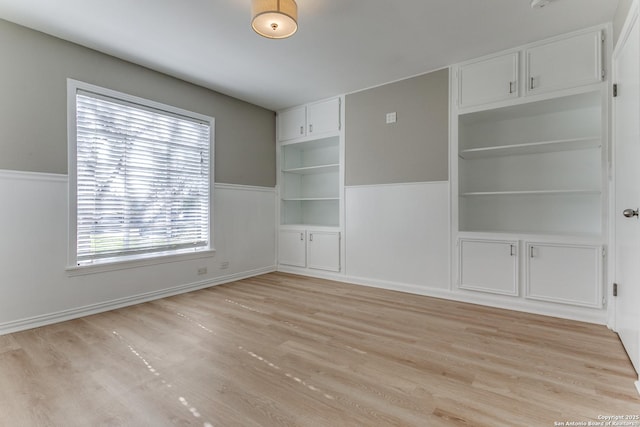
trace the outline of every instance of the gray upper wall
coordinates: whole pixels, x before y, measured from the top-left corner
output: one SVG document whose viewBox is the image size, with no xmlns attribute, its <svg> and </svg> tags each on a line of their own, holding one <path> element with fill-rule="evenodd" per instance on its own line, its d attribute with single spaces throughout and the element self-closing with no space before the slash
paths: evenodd
<svg viewBox="0 0 640 427">
<path fill-rule="evenodd" d="M 412 182 L 444 181 L 448 180 L 448 126 L 449 84 L 448 69 L 443 69 L 438 71 L 348 95 L 345 101 L 346 106 L 345 131 L 345 185 L 363 185 Z M 390 112 L 397 112 L 397 122 L 393 124 L 386 124 L 386 114 Z"/>
<path fill-rule="evenodd" d="M 75 44 L 4 21 L 0 20 L 0 140 L 0 169 L 67 174 L 67 114 L 66 91 L 67 77 L 214 117 L 215 121 L 215 181 L 223 183 L 275 187 L 275 113 L 262 108 Z"/>
</svg>

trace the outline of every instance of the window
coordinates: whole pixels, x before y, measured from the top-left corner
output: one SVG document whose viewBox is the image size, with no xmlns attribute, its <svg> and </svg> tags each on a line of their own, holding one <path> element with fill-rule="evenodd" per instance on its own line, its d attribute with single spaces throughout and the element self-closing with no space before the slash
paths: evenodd
<svg viewBox="0 0 640 427">
<path fill-rule="evenodd" d="M 210 249 L 210 189 L 213 119 L 193 113 L 75 81 L 69 79 L 69 140 L 71 260 L 77 266 L 200 251 Z"/>
</svg>

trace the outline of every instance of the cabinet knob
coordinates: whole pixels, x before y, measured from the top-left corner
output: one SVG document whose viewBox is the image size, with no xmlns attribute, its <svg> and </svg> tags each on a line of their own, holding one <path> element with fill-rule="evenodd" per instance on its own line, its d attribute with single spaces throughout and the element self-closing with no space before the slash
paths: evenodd
<svg viewBox="0 0 640 427">
<path fill-rule="evenodd" d="M 313 124 L 309 124 L 309 132 L 312 133 L 313 131 Z"/>
<path fill-rule="evenodd" d="M 531 77 L 530 80 L 530 89 L 534 89 L 534 77 Z"/>
<path fill-rule="evenodd" d="M 309 239 L 312 243 L 313 239 L 313 235 L 312 232 L 309 236 Z"/>
<path fill-rule="evenodd" d="M 304 133 L 304 126 L 300 126 L 300 134 L 303 135 Z"/>
<path fill-rule="evenodd" d="M 512 244 L 510 244 L 510 256 L 515 256 L 515 246 Z"/>
<path fill-rule="evenodd" d="M 513 83 L 515 82 L 510 81 L 509 84 L 509 94 L 512 94 L 513 92 Z"/>
<path fill-rule="evenodd" d="M 623 215 L 628 218 L 637 217 L 639 216 L 639 209 L 633 210 L 635 209 L 626 209 L 623 211 Z"/>
</svg>

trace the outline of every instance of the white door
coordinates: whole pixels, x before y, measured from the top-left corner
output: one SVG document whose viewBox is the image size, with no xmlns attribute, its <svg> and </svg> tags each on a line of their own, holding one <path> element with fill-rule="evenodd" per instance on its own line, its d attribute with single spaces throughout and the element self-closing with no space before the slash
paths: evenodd
<svg viewBox="0 0 640 427">
<path fill-rule="evenodd" d="M 623 212 L 628 209 L 637 210 L 640 206 L 640 51 L 637 15 L 626 40 L 621 39 L 621 48 L 616 50 L 614 61 L 615 82 L 618 86 L 618 95 L 614 99 L 614 137 L 615 209 L 613 213 L 615 234 L 615 281 L 618 285 L 618 295 L 615 299 L 616 329 L 636 370 L 640 373 L 640 355 L 639 348 L 640 326 L 640 222 L 637 216 L 633 216 L 633 212 L 627 211 L 632 217 L 623 216 Z"/>
<path fill-rule="evenodd" d="M 309 104 L 307 108 L 307 122 L 308 128 L 306 133 L 310 136 L 315 136 L 327 133 L 337 132 L 340 127 L 340 99 L 338 98 L 328 100 Z"/>
<path fill-rule="evenodd" d="M 580 245 L 573 245 L 527 242 L 526 247 L 526 298 L 547 301 L 598 308 L 602 307 L 602 246 Z"/>
<path fill-rule="evenodd" d="M 301 267 L 306 267 L 306 247 L 305 230 L 280 230 L 278 244 L 278 260 L 279 264 Z"/>
<path fill-rule="evenodd" d="M 518 259 L 517 255 L 518 241 L 505 241 L 471 240 L 461 239 L 459 242 L 460 248 L 459 288 L 464 289 L 516 296 L 518 292 Z"/>
<path fill-rule="evenodd" d="M 332 271 L 340 271 L 340 232 L 311 231 L 311 229 L 308 234 L 308 268 Z"/>
<path fill-rule="evenodd" d="M 504 100 L 518 96 L 518 84 L 517 80 L 518 70 L 518 52 L 461 65 L 459 69 L 459 107 L 466 107 Z"/>
<path fill-rule="evenodd" d="M 548 43 L 528 49 L 525 54 L 526 62 L 526 82 L 527 94 L 532 94 L 573 87 L 594 83 L 601 81 L 602 66 L 601 55 L 602 35 L 600 31 L 596 31 L 575 36 L 562 40 Z"/>
<path fill-rule="evenodd" d="M 306 135 L 306 108 L 302 106 L 283 111 L 279 113 L 279 140 L 284 141 L 302 137 Z"/>
</svg>

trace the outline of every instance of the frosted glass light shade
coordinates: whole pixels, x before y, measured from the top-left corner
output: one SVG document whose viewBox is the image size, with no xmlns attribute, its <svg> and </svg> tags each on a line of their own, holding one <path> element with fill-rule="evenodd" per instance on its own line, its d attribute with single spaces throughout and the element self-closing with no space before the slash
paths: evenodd
<svg viewBox="0 0 640 427">
<path fill-rule="evenodd" d="M 291 37 L 297 30 L 297 3 L 293 0 L 252 0 L 252 27 L 259 35 L 269 38 L 277 39 Z"/>
</svg>

